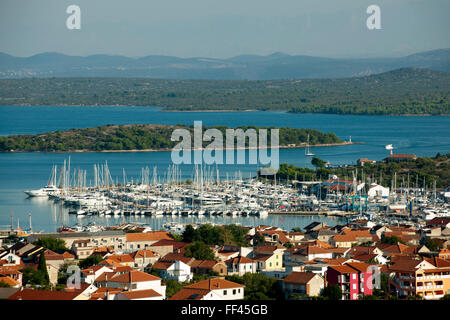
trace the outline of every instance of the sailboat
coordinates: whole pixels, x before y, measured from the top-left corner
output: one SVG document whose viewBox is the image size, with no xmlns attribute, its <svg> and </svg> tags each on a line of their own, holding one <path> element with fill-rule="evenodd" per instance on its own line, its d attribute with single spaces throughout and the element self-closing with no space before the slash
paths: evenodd
<svg viewBox="0 0 450 320">
<path fill-rule="evenodd" d="M 308 135 L 307 142 L 307 146 L 305 150 L 305 156 L 314 156 L 315 154 L 311 152 L 310 153 L 309 144 L 309 133 Z"/>
</svg>

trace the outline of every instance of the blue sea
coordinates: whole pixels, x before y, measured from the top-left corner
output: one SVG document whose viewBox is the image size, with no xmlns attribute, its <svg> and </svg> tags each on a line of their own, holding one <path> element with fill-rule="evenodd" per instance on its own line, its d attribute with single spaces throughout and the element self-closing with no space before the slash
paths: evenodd
<svg viewBox="0 0 450 320">
<path fill-rule="evenodd" d="M 393 144 L 395 153 L 411 153 L 420 156 L 433 156 L 437 153 L 450 153 L 450 117 L 420 116 L 407 117 L 397 116 L 365 116 L 310 114 L 292 114 L 281 112 L 162 112 L 160 108 L 146 107 L 76 107 L 54 106 L 43 107 L 33 106 L 0 106 L 0 135 L 31 134 L 75 128 L 91 127 L 109 124 L 183 124 L 192 125 L 194 121 L 201 120 L 204 126 L 223 125 L 231 127 L 247 125 L 304 128 L 310 128 L 328 132 L 334 132 L 340 139 L 365 143 L 346 146 L 310 148 L 316 155 L 334 165 L 353 164 L 360 158 L 380 160 L 389 155 L 383 146 Z M 53 165 L 60 165 L 70 156 L 73 169 L 79 167 L 88 170 L 87 182 L 92 179 L 93 165 L 107 161 L 113 178 L 121 181 L 123 167 L 126 171 L 128 180 L 137 179 L 143 167 L 156 167 L 161 176 L 171 163 L 171 152 L 137 152 L 133 153 L 0 153 L 0 229 L 9 228 L 12 213 L 15 226 L 28 227 L 28 214 L 32 215 L 33 230 L 38 231 L 54 232 L 60 225 L 86 224 L 92 220 L 99 224 L 111 225 L 119 223 L 121 219 L 96 217 L 78 218 L 68 214 L 66 208 L 47 200 L 27 198 L 23 190 L 40 188 L 47 183 Z M 278 225 L 288 230 L 294 227 L 303 227 L 313 221 L 326 219 L 327 223 L 331 225 L 343 223 L 343 219 L 336 218 L 285 216 L 270 216 L 264 220 L 253 218 L 210 218 L 216 223 L 226 223 L 237 222 L 243 225 L 254 225 L 265 224 Z M 280 163 L 289 163 L 294 165 L 311 167 L 310 158 L 304 157 L 304 149 L 279 149 Z M 220 178 L 231 177 L 239 171 L 243 178 L 255 175 L 258 165 L 219 165 Z M 201 218 L 169 218 L 127 217 L 131 221 L 137 221 L 150 224 L 153 228 L 157 228 L 168 219 L 180 219 L 180 222 L 191 222 Z M 193 166 L 181 165 L 183 178 L 192 178 Z M 206 222 L 207 218 L 202 218 Z"/>
</svg>

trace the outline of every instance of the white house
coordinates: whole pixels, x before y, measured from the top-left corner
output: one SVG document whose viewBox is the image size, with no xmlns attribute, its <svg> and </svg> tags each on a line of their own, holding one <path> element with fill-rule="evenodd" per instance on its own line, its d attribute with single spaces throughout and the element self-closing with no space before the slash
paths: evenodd
<svg viewBox="0 0 450 320">
<path fill-rule="evenodd" d="M 105 266 L 94 266 L 89 268 L 81 270 L 81 279 L 84 283 L 88 283 L 92 284 L 100 275 L 106 272 L 113 272 L 113 270 L 112 269 Z"/>
<path fill-rule="evenodd" d="M 2 264 L 1 265 L 5 266 L 9 266 L 20 265 L 21 263 L 21 258 L 13 252 L 9 251 L 5 251 L 0 253 L 0 260 L 4 260 Z"/>
<path fill-rule="evenodd" d="M 256 273 L 257 266 L 256 262 L 251 259 L 241 256 L 237 256 L 239 257 L 232 258 L 225 261 L 226 266 L 227 264 L 227 269 L 228 275 L 237 275 L 241 276 L 245 274 L 246 273 Z"/>
<path fill-rule="evenodd" d="M 205 280 L 186 286 L 169 299 L 172 300 L 200 300 L 199 298 L 206 295 L 212 293 L 209 298 L 216 300 L 242 300 L 244 297 L 244 290 L 245 286 L 240 284 L 236 283 L 220 278 L 211 278 L 206 280 Z"/>
<path fill-rule="evenodd" d="M 166 286 L 161 285 L 161 278 L 155 276 L 147 273 L 135 270 L 123 272 L 106 272 L 102 274 L 97 278 L 95 280 L 97 287 L 102 287 L 119 288 L 130 291 L 141 290 L 145 290 L 152 289 L 161 295 L 165 300 L 166 290 Z"/>
<path fill-rule="evenodd" d="M 177 260 L 172 262 L 172 261 L 168 262 L 164 261 L 157 261 L 154 265 L 153 263 L 152 269 L 157 270 L 160 277 L 164 279 L 174 279 L 181 282 L 189 281 L 193 279 L 193 275 L 191 271 L 191 267 L 185 263 L 179 260 Z"/>
</svg>

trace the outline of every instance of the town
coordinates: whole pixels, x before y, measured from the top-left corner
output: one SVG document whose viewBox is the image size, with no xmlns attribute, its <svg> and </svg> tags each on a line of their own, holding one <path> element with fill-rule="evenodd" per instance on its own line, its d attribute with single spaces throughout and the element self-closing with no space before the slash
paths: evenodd
<svg viewBox="0 0 450 320">
<path fill-rule="evenodd" d="M 427 221 L 424 227 L 418 228 L 408 225 L 379 225 L 367 219 L 355 219 L 344 225 L 329 226 L 324 223 L 314 222 L 302 229 L 285 230 L 271 226 L 244 227 L 237 225 L 188 224 L 180 235 L 164 230 L 153 230 L 129 223 L 95 232 L 62 231 L 54 233 L 21 235 L 15 233 L 1 239 L 3 248 L 0 252 L 0 298 L 14 300 L 204 300 L 342 299 L 346 300 L 371 299 L 448 299 L 450 287 L 450 218 L 437 217 Z"/>
</svg>

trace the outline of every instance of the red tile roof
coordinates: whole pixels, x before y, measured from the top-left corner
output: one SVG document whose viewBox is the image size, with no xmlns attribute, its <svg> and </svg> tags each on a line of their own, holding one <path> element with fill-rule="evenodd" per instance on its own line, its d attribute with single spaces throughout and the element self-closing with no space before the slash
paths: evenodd
<svg viewBox="0 0 450 320">
<path fill-rule="evenodd" d="M 58 291 L 42 290 L 24 289 L 18 291 L 8 298 L 8 300 L 72 300 L 76 298 L 79 294 L 79 292 L 70 292 Z"/>
<path fill-rule="evenodd" d="M 152 289 L 148 289 L 146 290 L 142 290 L 126 291 L 119 293 L 125 296 L 129 299 L 131 300 L 136 299 L 150 298 L 155 297 L 161 297 L 161 294 L 158 293 Z"/>
<path fill-rule="evenodd" d="M 291 272 L 284 280 L 283 278 L 283 282 L 288 283 L 306 284 L 312 279 L 313 279 L 316 274 L 312 272 Z"/>
<path fill-rule="evenodd" d="M 169 232 L 163 231 L 150 231 L 152 232 L 140 233 L 128 233 L 126 234 L 126 238 L 127 242 L 152 241 L 157 241 L 165 239 L 168 240 L 173 240 L 173 238 Z"/>
<path fill-rule="evenodd" d="M 192 289 L 214 290 L 221 289 L 238 288 L 245 287 L 244 285 L 229 281 L 224 279 L 218 278 L 213 278 L 205 280 L 189 285 L 185 286 L 185 288 Z"/>
</svg>

